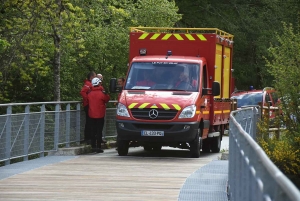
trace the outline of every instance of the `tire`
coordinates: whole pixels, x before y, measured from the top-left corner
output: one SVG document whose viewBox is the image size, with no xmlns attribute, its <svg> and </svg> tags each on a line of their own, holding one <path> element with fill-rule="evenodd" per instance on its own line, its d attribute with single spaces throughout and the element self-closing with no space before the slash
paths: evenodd
<svg viewBox="0 0 300 201">
<path fill-rule="evenodd" d="M 195 139 L 189 143 L 190 147 L 190 153 L 192 158 L 199 158 L 200 156 L 201 140 L 201 138 L 199 136 L 199 132 L 197 132 Z"/>
<path fill-rule="evenodd" d="M 152 147 L 148 145 L 144 145 L 144 150 L 147 151 L 152 151 Z"/>
<path fill-rule="evenodd" d="M 202 140 L 202 152 L 205 153 L 210 153 L 210 139 L 206 138 L 207 139 Z"/>
<path fill-rule="evenodd" d="M 220 152 L 221 144 L 221 136 L 217 136 L 219 137 L 215 137 L 211 138 L 211 149 L 213 153 L 218 153 Z"/>
<path fill-rule="evenodd" d="M 119 156 L 126 156 L 128 153 L 129 146 L 129 142 L 128 141 L 118 140 L 117 142 L 118 152 Z"/>
</svg>

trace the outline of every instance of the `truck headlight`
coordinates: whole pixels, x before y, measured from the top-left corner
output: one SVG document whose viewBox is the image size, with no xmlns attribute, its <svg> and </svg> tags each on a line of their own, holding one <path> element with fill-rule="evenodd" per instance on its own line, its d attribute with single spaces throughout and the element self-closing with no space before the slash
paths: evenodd
<svg viewBox="0 0 300 201">
<path fill-rule="evenodd" d="M 129 113 L 126 107 L 126 106 L 121 103 L 118 103 L 117 111 L 117 115 L 126 117 L 130 117 Z"/>
<path fill-rule="evenodd" d="M 182 111 L 178 118 L 180 119 L 183 118 L 193 118 L 196 112 L 196 107 L 195 105 L 192 105 L 185 107 Z"/>
</svg>

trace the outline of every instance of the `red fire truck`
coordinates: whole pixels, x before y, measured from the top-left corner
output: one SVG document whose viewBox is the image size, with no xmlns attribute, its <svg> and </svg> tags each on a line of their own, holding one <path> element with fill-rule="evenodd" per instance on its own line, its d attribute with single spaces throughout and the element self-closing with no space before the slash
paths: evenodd
<svg viewBox="0 0 300 201">
<path fill-rule="evenodd" d="M 200 157 L 200 151 L 219 153 L 224 130 L 228 125 L 231 108 L 230 103 L 230 95 L 233 91 L 232 66 L 233 35 L 215 28 L 172 28 L 132 27 L 130 33 L 130 45 L 129 66 L 124 87 L 117 86 L 115 77 L 110 80 L 110 91 L 121 93 L 118 101 L 116 121 L 118 155 L 123 156 L 128 154 L 129 147 L 143 146 L 145 151 L 160 151 L 163 146 L 175 147 L 190 150 L 191 157 Z"/>
</svg>

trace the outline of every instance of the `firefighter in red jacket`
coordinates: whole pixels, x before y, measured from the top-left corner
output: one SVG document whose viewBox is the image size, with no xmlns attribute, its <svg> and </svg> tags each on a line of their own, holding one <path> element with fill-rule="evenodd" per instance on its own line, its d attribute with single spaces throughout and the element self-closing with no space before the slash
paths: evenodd
<svg viewBox="0 0 300 201">
<path fill-rule="evenodd" d="M 92 151 L 99 153 L 103 153 L 103 150 L 101 149 L 102 137 L 102 132 L 104 125 L 104 119 L 106 111 L 106 103 L 110 100 L 110 96 L 106 93 L 101 85 L 101 81 L 99 78 L 95 77 L 92 81 L 93 86 L 91 91 L 88 95 L 88 97 L 89 111 L 88 111 L 91 122 L 91 141 Z"/>
<path fill-rule="evenodd" d="M 88 73 L 87 78 L 84 82 L 84 84 L 80 92 L 80 93 L 82 97 L 83 105 L 85 113 L 86 118 L 84 132 L 84 142 L 88 144 L 89 144 L 91 132 L 90 129 L 91 128 L 90 123 L 90 119 L 88 113 L 89 108 L 88 101 L 88 93 L 90 93 L 92 86 L 91 80 L 95 77 L 96 77 L 96 73 L 92 71 Z"/>
</svg>

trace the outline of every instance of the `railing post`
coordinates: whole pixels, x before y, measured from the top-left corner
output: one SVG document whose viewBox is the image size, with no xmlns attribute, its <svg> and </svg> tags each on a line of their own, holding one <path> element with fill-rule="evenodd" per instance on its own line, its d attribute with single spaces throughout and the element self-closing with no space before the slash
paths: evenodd
<svg viewBox="0 0 300 201">
<path fill-rule="evenodd" d="M 108 115 L 105 115 L 104 118 L 104 125 L 102 133 L 102 137 L 105 138 L 106 134 L 107 125 L 106 116 Z M 107 112 L 107 111 L 106 110 L 106 112 Z"/>
<path fill-rule="evenodd" d="M 67 148 L 70 147 L 70 104 L 67 104 L 66 109 L 66 146 Z"/>
<path fill-rule="evenodd" d="M 11 118 L 12 110 L 12 106 L 8 106 L 7 108 L 7 112 L 6 127 L 6 134 L 5 151 L 5 158 L 8 160 L 5 160 L 5 165 L 9 165 L 10 164 L 11 148 Z"/>
<path fill-rule="evenodd" d="M 270 107 L 270 103 L 267 103 L 268 108 L 267 117 L 268 128 L 270 128 L 270 110 L 271 112 Z"/>
<path fill-rule="evenodd" d="M 40 157 L 44 157 L 44 153 L 45 149 L 44 144 L 45 126 L 45 107 L 44 103 L 41 107 L 40 123 Z"/>
<path fill-rule="evenodd" d="M 23 148 L 24 153 L 23 153 L 24 155 L 23 160 L 26 161 L 28 160 L 28 156 L 29 142 L 29 120 L 30 110 L 30 106 L 28 105 L 26 105 L 25 109 L 24 128 L 24 143 Z"/>
<path fill-rule="evenodd" d="M 277 140 L 281 139 L 280 138 L 280 118 L 279 114 L 280 116 L 279 107 L 278 107 L 274 110 L 276 111 L 275 114 L 275 127 L 278 129 L 275 131 Z"/>
<path fill-rule="evenodd" d="M 56 150 L 58 149 L 59 135 L 59 129 L 60 113 L 60 104 L 56 104 L 55 109 L 55 123 L 54 138 L 54 149 Z"/>
<path fill-rule="evenodd" d="M 259 108 L 260 108 L 259 113 L 259 121 L 263 121 L 264 117 L 264 111 L 263 113 L 264 110 L 262 102 L 258 102 Z M 259 135 L 259 137 L 264 138 L 263 133 L 260 132 Z M 256 137 L 257 139 L 257 134 Z"/>
<path fill-rule="evenodd" d="M 80 143 L 80 129 L 81 131 L 80 122 L 80 112 L 81 106 L 80 108 L 80 103 L 77 103 L 76 110 L 76 141 L 78 146 Z"/>
<path fill-rule="evenodd" d="M 258 108 L 254 107 L 253 109 L 252 118 L 252 129 L 251 133 L 252 131 L 251 135 L 252 137 L 256 142 L 256 136 L 257 122 L 258 122 L 257 119 Z"/>
<path fill-rule="evenodd" d="M 237 99 L 232 99 L 231 107 L 231 111 L 237 110 Z"/>
</svg>

